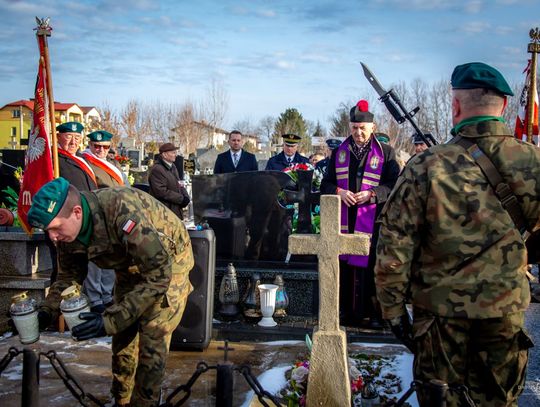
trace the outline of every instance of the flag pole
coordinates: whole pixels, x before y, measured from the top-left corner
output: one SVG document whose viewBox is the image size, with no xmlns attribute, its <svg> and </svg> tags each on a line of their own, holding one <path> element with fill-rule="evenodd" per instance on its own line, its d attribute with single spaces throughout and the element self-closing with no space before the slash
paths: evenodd
<svg viewBox="0 0 540 407">
<path fill-rule="evenodd" d="M 50 137 L 53 167 L 53 174 L 54 178 L 59 178 L 58 152 L 56 135 L 55 112 L 51 70 L 48 44 L 47 37 L 51 36 L 52 29 L 49 25 L 49 19 L 40 19 L 36 16 L 36 21 L 38 22 L 38 26 L 36 29 L 36 36 L 43 36 L 45 66 L 46 72 L 46 83 L 49 109 L 48 110 L 50 126 Z"/>
<path fill-rule="evenodd" d="M 530 79 L 528 96 L 527 123 L 526 133 L 528 142 L 533 143 L 533 126 L 536 121 L 534 117 L 535 96 L 537 91 L 536 87 L 537 55 L 540 51 L 540 32 L 538 27 L 534 29 L 531 29 L 529 34 L 532 42 L 528 44 L 528 52 L 531 53 Z"/>
</svg>

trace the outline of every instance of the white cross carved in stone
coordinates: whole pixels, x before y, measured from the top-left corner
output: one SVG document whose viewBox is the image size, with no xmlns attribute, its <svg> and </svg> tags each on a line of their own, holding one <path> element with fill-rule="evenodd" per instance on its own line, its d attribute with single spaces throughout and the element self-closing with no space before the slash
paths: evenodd
<svg viewBox="0 0 540 407">
<path fill-rule="evenodd" d="M 311 353 L 307 401 L 309 406 L 343 406 L 350 405 L 351 396 L 345 331 L 339 327 L 339 255 L 343 254 L 356 255 L 365 255 L 369 254 L 370 238 L 365 234 L 342 234 L 340 230 L 341 206 L 339 197 L 334 195 L 322 195 L 321 200 L 321 210 L 320 235 L 308 234 L 297 234 L 289 236 L 289 253 L 294 254 L 315 254 L 318 258 L 319 286 L 319 327 L 314 330 L 312 354 Z"/>
</svg>

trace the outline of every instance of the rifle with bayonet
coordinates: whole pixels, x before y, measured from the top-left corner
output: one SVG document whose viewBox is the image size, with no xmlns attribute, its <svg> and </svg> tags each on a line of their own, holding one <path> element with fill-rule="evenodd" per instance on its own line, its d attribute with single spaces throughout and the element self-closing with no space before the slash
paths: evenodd
<svg viewBox="0 0 540 407">
<path fill-rule="evenodd" d="M 412 125 L 417 134 L 424 142 L 428 147 L 437 144 L 433 137 L 429 137 L 421 131 L 413 118 L 416 113 L 421 109 L 417 106 L 412 111 L 407 111 L 403 105 L 400 99 L 394 91 L 393 89 L 386 91 L 366 65 L 361 62 L 364 74 L 379 96 L 379 100 L 383 102 L 390 113 L 399 125 L 407 121 Z"/>
</svg>

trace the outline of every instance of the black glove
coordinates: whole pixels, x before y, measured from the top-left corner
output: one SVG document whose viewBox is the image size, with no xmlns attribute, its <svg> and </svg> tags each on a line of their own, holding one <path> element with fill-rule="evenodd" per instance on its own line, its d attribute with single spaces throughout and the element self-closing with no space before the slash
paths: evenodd
<svg viewBox="0 0 540 407">
<path fill-rule="evenodd" d="M 72 335 L 77 341 L 88 340 L 86 339 L 101 337 L 106 336 L 103 319 L 101 314 L 93 312 L 88 312 L 79 314 L 79 319 L 87 321 L 76 326 L 72 330 Z"/>
<path fill-rule="evenodd" d="M 52 321 L 52 317 L 50 313 L 44 310 L 39 310 L 38 315 L 39 326 L 39 330 L 42 331 L 48 328 L 50 325 Z"/>
<path fill-rule="evenodd" d="M 399 317 L 389 320 L 387 320 L 390 326 L 392 331 L 397 338 L 414 354 L 414 343 L 412 333 L 412 327 L 411 323 L 407 314 L 404 314 Z"/>
<path fill-rule="evenodd" d="M 106 307 L 104 304 L 97 304 L 99 305 L 92 306 L 90 310 L 92 312 L 101 314 L 105 311 Z"/>
</svg>

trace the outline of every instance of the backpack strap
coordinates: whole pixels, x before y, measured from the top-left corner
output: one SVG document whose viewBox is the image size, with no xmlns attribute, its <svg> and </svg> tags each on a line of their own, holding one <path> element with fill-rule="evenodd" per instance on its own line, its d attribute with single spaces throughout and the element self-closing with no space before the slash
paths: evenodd
<svg viewBox="0 0 540 407">
<path fill-rule="evenodd" d="M 503 207 L 509 214 L 516 227 L 525 240 L 529 234 L 525 218 L 516 196 L 508 184 L 504 180 L 492 161 L 480 148 L 476 143 L 467 138 L 456 136 L 451 142 L 457 144 L 464 148 L 473 158 L 492 187 L 496 195 L 500 201 Z"/>
</svg>

